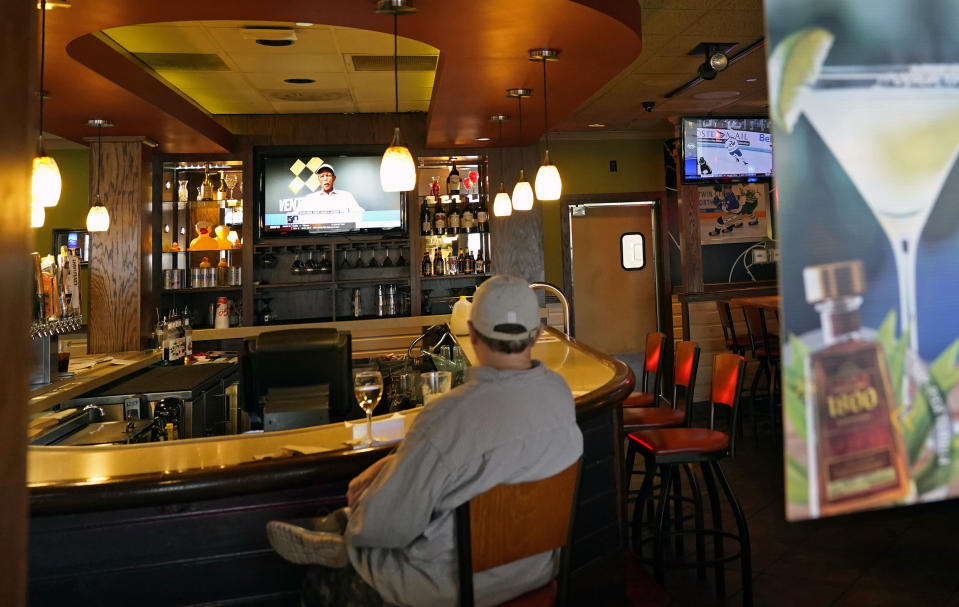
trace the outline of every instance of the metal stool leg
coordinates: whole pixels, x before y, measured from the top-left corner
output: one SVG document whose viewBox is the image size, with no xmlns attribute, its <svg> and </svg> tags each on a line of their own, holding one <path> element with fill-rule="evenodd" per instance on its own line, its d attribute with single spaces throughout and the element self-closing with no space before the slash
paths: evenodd
<svg viewBox="0 0 959 607">
<path fill-rule="evenodd" d="M 714 470 L 725 495 L 733 511 L 739 535 L 742 583 L 743 607 L 752 607 L 753 601 L 752 593 L 751 548 L 747 524 L 742 508 L 734 496 L 718 462 L 711 462 L 711 466 Z"/>
<path fill-rule="evenodd" d="M 690 465 L 684 463 L 683 467 L 690 485 L 690 491 L 693 497 L 695 518 L 696 534 L 696 551 L 698 567 L 697 568 L 697 575 L 700 580 L 705 579 L 705 539 L 703 531 L 705 527 L 701 495 L 699 484 L 692 470 Z"/>
<path fill-rule="evenodd" d="M 641 541 L 643 520 L 642 513 L 646 503 L 652 500 L 652 495 L 655 467 L 654 460 L 649 457 L 645 457 L 646 469 L 644 472 L 643 482 L 638 493 L 634 506 L 632 521 L 632 544 L 634 552 L 639 556 L 641 553 Z"/>
<path fill-rule="evenodd" d="M 708 462 L 702 462 L 700 466 L 709 496 L 711 506 L 713 522 L 713 529 L 718 532 L 722 532 L 722 514 L 715 482 Z M 722 600 L 725 596 L 724 564 L 722 560 L 724 556 L 724 543 L 722 533 L 714 533 L 714 557 L 717 561 L 715 565 L 716 573 L 716 588 L 717 598 Z"/>
<path fill-rule="evenodd" d="M 664 585 L 664 575 L 665 563 L 664 550 L 665 540 L 664 525 L 665 515 L 669 499 L 669 491 L 675 466 L 671 465 L 665 465 L 660 467 L 662 468 L 660 490 L 655 522 L 654 541 L 654 573 L 657 584 Z"/>
<path fill-rule="evenodd" d="M 676 533 L 674 542 L 677 555 L 684 555 L 683 536 L 682 532 L 684 528 L 683 518 L 683 504 L 682 477 L 678 472 L 674 475 L 672 496 L 673 502 L 673 523 L 672 528 Z"/>
</svg>

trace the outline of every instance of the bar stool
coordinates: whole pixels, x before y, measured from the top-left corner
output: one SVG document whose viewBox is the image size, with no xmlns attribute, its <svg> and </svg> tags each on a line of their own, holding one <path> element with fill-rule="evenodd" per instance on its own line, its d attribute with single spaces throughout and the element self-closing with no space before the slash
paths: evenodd
<svg viewBox="0 0 959 607">
<path fill-rule="evenodd" d="M 690 426 L 700 351 L 699 347 L 695 342 L 682 341 L 675 345 L 672 399 L 667 407 L 637 407 L 623 409 L 623 426 L 626 433 L 648 429 L 685 426 Z M 674 513 L 673 524 L 678 528 L 682 528 L 684 518 L 682 512 L 683 503 L 691 499 L 683 497 L 681 480 L 677 475 L 673 493 Z M 634 470 L 636 451 L 627 449 L 627 457 L 625 462 L 626 494 L 630 495 L 629 486 Z M 698 499 L 699 486 L 688 467 L 684 467 L 693 495 L 693 499 Z M 682 552 L 682 543 L 681 536 L 677 536 L 677 551 Z M 694 502 L 698 512 L 702 505 Z M 679 408 L 680 399 L 683 401 L 683 409 Z"/>
<path fill-rule="evenodd" d="M 713 529 L 704 529 L 698 514 L 695 532 L 697 536 L 697 563 L 676 562 L 674 566 L 715 567 L 717 597 L 722 599 L 725 594 L 724 563 L 737 558 L 741 560 L 743 604 L 748 607 L 752 605 L 751 560 L 749 536 L 745 517 L 719 465 L 721 459 L 734 455 L 736 429 L 744 365 L 743 357 L 729 353 L 715 355 L 712 370 L 707 428 L 667 428 L 636 431 L 628 435 L 629 450 L 644 457 L 646 473 L 633 513 L 633 549 L 639 555 L 643 546 L 641 540 L 642 514 L 646 501 L 652 499 L 654 472 L 659 468 L 662 478 L 655 518 L 653 563 L 656 580 L 663 584 L 665 565 L 664 546 L 667 535 L 690 532 L 682 529 L 665 532 L 664 522 L 669 493 L 678 465 L 698 464 L 707 488 L 712 514 Z M 716 485 L 717 480 L 732 510 L 738 534 L 723 530 L 721 508 Z M 729 407 L 729 433 L 715 430 L 715 411 L 718 406 Z M 706 561 L 701 540 L 706 534 L 714 537 L 714 558 Z M 725 555 L 723 537 L 739 541 L 739 551 L 731 555 Z"/>
<path fill-rule="evenodd" d="M 656 406 L 659 395 L 662 376 L 662 360 L 666 343 L 666 334 L 659 332 L 647 334 L 644 352 L 643 372 L 639 384 L 639 390 L 635 391 L 623 401 L 623 408 L 646 407 Z"/>
<path fill-rule="evenodd" d="M 727 349 L 734 354 L 743 355 L 750 348 L 749 335 L 737 335 L 729 303 L 726 301 L 716 301 L 717 310 L 724 336 L 725 344 Z"/>
<path fill-rule="evenodd" d="M 780 435 L 776 430 L 776 418 L 775 414 L 777 389 L 780 385 L 779 372 L 781 357 L 778 336 L 772 334 L 768 331 L 764 310 L 756 306 L 748 306 L 742 306 L 746 323 L 750 349 L 754 359 L 758 361 L 759 365 L 751 383 L 750 394 L 750 404 L 753 426 L 753 433 L 754 437 L 758 436 L 757 406 L 756 404 L 758 387 L 761 379 L 765 377 L 767 408 L 767 413 L 774 439 L 777 443 Z"/>
</svg>

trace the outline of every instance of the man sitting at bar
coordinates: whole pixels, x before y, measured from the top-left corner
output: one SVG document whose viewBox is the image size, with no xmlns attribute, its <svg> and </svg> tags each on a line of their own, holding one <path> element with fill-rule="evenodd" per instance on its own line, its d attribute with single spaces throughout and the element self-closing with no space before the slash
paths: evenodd
<svg viewBox="0 0 959 607">
<path fill-rule="evenodd" d="M 351 481 L 347 495 L 349 507 L 317 521 L 309 529 L 276 521 L 267 524 L 272 545 L 285 559 L 299 563 L 326 565 L 309 570 L 304 587 L 305 605 L 451 605 L 457 602 L 457 564 L 454 517 L 456 507 L 497 485 L 518 483 L 547 478 L 567 468 L 582 455 L 582 436 L 576 422 L 572 395 L 563 378 L 531 359 L 531 349 L 541 331 L 537 298 L 526 282 L 516 277 L 496 276 L 479 286 L 473 299 L 469 337 L 479 365 L 470 369 L 467 382 L 423 407 L 396 452 L 380 460 Z M 498 604 L 549 583 L 558 567 L 558 553 L 547 552 L 474 575 L 477 605 Z"/>
</svg>

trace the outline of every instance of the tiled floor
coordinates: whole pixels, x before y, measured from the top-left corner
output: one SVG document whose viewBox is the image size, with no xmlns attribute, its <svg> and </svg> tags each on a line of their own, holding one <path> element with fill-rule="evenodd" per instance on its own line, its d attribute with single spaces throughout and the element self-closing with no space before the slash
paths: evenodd
<svg viewBox="0 0 959 607">
<path fill-rule="evenodd" d="M 754 558 L 752 579 L 755 606 L 798 606 L 875 607 L 928 605 L 959 606 L 959 503 L 951 501 L 788 524 L 784 517 L 781 450 L 775 446 L 767 431 L 757 442 L 748 434 L 741 442 L 735 459 L 726 461 L 722 466 L 746 513 Z M 698 581 L 695 570 L 667 570 L 664 589 L 675 607 L 735 606 L 742 604 L 739 562 L 735 561 L 726 566 L 726 598 L 716 599 L 713 572 L 707 573 L 706 581 Z M 637 579 L 649 579 L 640 571 L 629 576 L 634 587 Z M 734 525 L 731 514 L 727 514 L 723 524 L 731 529 Z M 632 488 L 639 488 L 640 475 L 635 475 Z M 633 604 L 646 604 L 640 599 L 633 599 Z M 729 542 L 727 552 L 735 549 Z"/>
</svg>

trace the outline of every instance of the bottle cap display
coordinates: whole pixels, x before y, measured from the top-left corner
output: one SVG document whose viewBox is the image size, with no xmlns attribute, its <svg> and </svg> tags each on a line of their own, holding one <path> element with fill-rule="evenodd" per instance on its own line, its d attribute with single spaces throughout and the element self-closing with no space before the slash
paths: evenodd
<svg viewBox="0 0 959 607">
<path fill-rule="evenodd" d="M 851 260 L 807 267 L 803 271 L 806 299 L 811 304 L 838 297 L 860 295 L 866 291 L 864 266 L 860 260 Z"/>
</svg>

